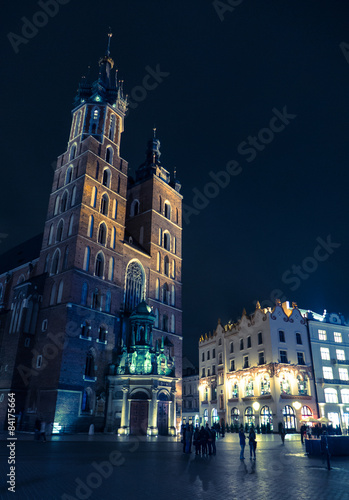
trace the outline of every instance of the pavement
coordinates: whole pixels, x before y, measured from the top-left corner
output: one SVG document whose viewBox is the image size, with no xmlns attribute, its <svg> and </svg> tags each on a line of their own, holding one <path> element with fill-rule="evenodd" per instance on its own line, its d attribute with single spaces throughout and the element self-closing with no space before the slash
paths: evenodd
<svg viewBox="0 0 349 500">
<path fill-rule="evenodd" d="M 183 453 L 180 439 L 168 437 L 149 438 L 145 437 L 118 437 L 114 435 L 76 435 L 52 436 L 46 443 L 34 441 L 33 435 L 17 433 L 17 440 L 10 456 L 11 449 L 7 446 L 10 442 L 4 433 L 0 438 L 0 469 L 1 473 L 0 500 L 14 499 L 27 500 L 100 500 L 138 499 L 145 500 L 196 499 L 205 500 L 284 499 L 349 500 L 349 457 L 331 457 L 331 470 L 327 470 L 327 463 L 323 457 L 306 457 L 299 435 L 287 435 L 283 446 L 278 435 L 257 435 L 256 461 L 250 460 L 248 445 L 245 450 L 245 461 L 239 461 L 240 449 L 237 434 L 226 434 L 225 438 L 217 441 L 217 455 L 204 457 Z M 15 451 L 15 492 L 8 491 L 6 483 L 10 469 L 8 457 L 12 458 Z"/>
</svg>

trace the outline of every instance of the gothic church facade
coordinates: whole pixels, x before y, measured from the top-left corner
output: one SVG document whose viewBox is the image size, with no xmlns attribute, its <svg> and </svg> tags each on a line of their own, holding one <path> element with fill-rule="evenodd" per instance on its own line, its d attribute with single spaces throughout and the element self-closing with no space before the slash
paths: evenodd
<svg viewBox="0 0 349 500">
<path fill-rule="evenodd" d="M 162 166 L 160 159 L 160 143 L 155 136 L 149 141 L 145 162 L 136 170 L 135 178 L 128 177 L 128 164 L 120 155 L 120 144 L 127 107 L 121 83 L 116 82 L 109 46 L 106 54 L 99 62 L 99 77 L 93 84 L 83 79 L 79 86 L 74 105 L 67 149 L 57 160 L 40 251 L 26 259 L 26 250 L 21 260 L 0 271 L 0 330 L 1 350 L 0 415 L 5 423 L 7 392 L 15 392 L 19 428 L 30 429 L 38 417 L 54 423 L 56 428 L 86 431 L 93 422 L 96 430 L 113 432 L 123 426 L 125 432 L 142 432 L 149 427 L 156 435 L 157 423 L 156 402 L 161 401 L 162 434 L 173 433 L 181 418 L 182 326 L 181 300 L 182 238 L 182 199 L 179 182 Z M 147 338 L 148 355 L 144 362 L 162 353 L 162 372 L 154 362 L 150 376 L 141 368 L 132 373 L 128 367 L 120 371 L 118 367 L 126 350 L 131 359 L 135 351 L 130 318 L 140 303 L 144 303 L 152 317 L 151 334 Z M 111 391 L 113 385 L 122 390 Z M 132 377 L 137 377 L 137 383 L 132 383 Z"/>
</svg>

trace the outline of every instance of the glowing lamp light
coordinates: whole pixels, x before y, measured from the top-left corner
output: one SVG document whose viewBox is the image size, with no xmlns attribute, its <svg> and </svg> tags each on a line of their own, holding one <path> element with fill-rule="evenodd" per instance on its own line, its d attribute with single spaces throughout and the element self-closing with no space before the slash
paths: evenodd
<svg viewBox="0 0 349 500">
<path fill-rule="evenodd" d="M 53 434 L 58 434 L 60 431 L 62 427 L 63 426 L 60 426 L 58 422 L 54 422 L 53 428 L 52 431 Z"/>
<path fill-rule="evenodd" d="M 252 406 L 254 407 L 252 408 L 256 411 L 258 411 L 260 407 L 260 404 L 256 401 L 255 401 Z"/>
<path fill-rule="evenodd" d="M 302 406 L 300 402 L 296 401 L 291 405 L 297 410 L 299 410 L 301 407 Z"/>
</svg>

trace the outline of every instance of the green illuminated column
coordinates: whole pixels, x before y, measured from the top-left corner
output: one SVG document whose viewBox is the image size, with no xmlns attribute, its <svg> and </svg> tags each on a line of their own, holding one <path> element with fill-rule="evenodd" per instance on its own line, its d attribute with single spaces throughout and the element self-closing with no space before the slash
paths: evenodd
<svg viewBox="0 0 349 500">
<path fill-rule="evenodd" d="M 175 436 L 176 434 L 176 390 L 172 388 L 171 393 L 171 398 L 169 412 L 169 435 Z"/>
<path fill-rule="evenodd" d="M 119 434 L 123 434 L 128 435 L 129 433 L 129 408 L 128 393 L 129 389 L 128 387 L 124 387 L 122 388 L 123 394 L 123 402 L 121 420 L 121 426 L 119 430 Z"/>
</svg>

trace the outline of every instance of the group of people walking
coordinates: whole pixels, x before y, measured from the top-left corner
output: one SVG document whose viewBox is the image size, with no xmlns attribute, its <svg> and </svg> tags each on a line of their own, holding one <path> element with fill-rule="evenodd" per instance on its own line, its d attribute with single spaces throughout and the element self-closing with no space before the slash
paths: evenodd
<svg viewBox="0 0 349 500">
<path fill-rule="evenodd" d="M 216 455 L 216 431 L 213 426 L 210 428 L 207 422 L 205 427 L 198 428 L 200 426 L 196 426 L 193 430 L 193 426 L 188 423 L 182 428 L 182 433 L 183 453 L 190 453 L 192 452 L 191 448 L 193 443 L 195 450 L 195 454 L 203 456 L 208 455 Z"/>
</svg>

